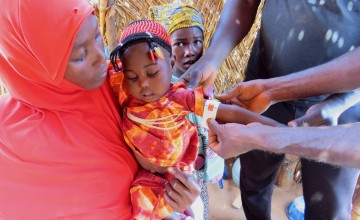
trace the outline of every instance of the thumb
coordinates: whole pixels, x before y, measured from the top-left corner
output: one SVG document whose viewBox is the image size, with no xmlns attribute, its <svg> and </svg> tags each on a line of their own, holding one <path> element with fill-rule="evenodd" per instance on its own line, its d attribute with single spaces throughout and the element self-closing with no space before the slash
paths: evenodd
<svg viewBox="0 0 360 220">
<path fill-rule="evenodd" d="M 236 93 L 238 93 L 236 88 L 237 87 L 233 88 L 221 94 L 215 96 L 215 98 L 219 99 L 220 101 L 224 101 L 229 100 L 238 95 L 240 95 Z"/>
<path fill-rule="evenodd" d="M 189 71 L 190 69 L 187 70 L 187 71 L 183 73 L 180 77 L 180 81 L 181 81 L 187 84 L 189 81 L 191 77 L 190 76 L 190 72 Z"/>
<path fill-rule="evenodd" d="M 307 117 L 306 115 L 302 117 L 295 120 L 293 120 L 289 122 L 288 121 L 288 126 L 293 127 L 299 127 L 303 126 L 304 127 L 308 126 L 308 124 L 307 120 L 308 116 Z"/>
<path fill-rule="evenodd" d="M 208 119 L 207 122 L 209 129 L 215 133 L 216 135 L 218 131 L 220 126 L 216 120 L 214 119 Z"/>
<path fill-rule="evenodd" d="M 187 79 L 189 83 L 188 84 L 187 88 L 191 90 L 192 90 L 198 87 L 199 86 L 200 78 L 201 78 L 199 73 L 195 72 L 192 73 L 194 74 L 188 74 L 187 78 L 184 79 Z"/>
</svg>

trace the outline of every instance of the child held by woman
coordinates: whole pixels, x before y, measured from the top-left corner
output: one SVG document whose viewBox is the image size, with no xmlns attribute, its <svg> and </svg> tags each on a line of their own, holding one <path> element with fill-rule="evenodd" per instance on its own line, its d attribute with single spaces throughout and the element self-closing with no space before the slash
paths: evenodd
<svg viewBox="0 0 360 220">
<path fill-rule="evenodd" d="M 172 167 L 176 167 L 184 172 L 191 173 L 194 169 L 194 163 L 197 157 L 199 141 L 196 126 L 187 119 L 186 115 L 192 112 L 203 117 L 202 125 L 206 127 L 206 119 L 215 118 L 220 121 L 247 124 L 253 122 L 258 122 L 269 125 L 276 126 L 280 125 L 278 122 L 249 111 L 236 105 L 229 105 L 206 99 L 201 87 L 191 91 L 187 90 L 185 84 L 181 82 L 171 83 L 171 47 L 170 38 L 166 30 L 160 23 L 150 20 L 140 20 L 132 23 L 124 30 L 118 46 L 111 54 L 111 64 L 109 68 L 110 78 L 113 89 L 118 96 L 121 105 L 122 129 L 126 142 L 132 150 L 135 157 L 143 169 L 140 168 L 130 190 L 132 200 L 134 216 L 137 219 L 156 219 L 169 218 L 175 214 L 168 204 L 172 199 L 164 191 L 169 181 L 173 181 L 171 173 Z M 193 215 L 192 210 L 186 210 L 182 213 L 175 213 L 181 216 Z"/>
</svg>

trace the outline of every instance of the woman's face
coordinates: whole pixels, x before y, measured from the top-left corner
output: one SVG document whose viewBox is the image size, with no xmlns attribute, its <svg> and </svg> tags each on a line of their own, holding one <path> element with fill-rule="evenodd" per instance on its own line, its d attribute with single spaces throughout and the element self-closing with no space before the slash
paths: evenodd
<svg viewBox="0 0 360 220">
<path fill-rule="evenodd" d="M 166 94 L 170 86 L 171 81 L 170 60 L 170 53 L 162 48 L 161 49 L 164 55 L 164 60 L 156 59 L 156 62 L 154 64 L 151 58 L 148 44 L 144 42 L 145 43 L 138 43 L 131 46 L 125 51 L 121 58 L 123 68 L 124 76 L 124 84 L 129 93 L 136 98 L 147 102 L 155 101 Z"/>
<path fill-rule="evenodd" d="M 195 27 L 191 27 L 189 28 L 185 28 L 179 29 L 173 32 L 170 37 L 172 48 L 172 52 L 175 63 L 175 68 L 179 70 L 183 73 L 202 56 L 203 50 L 203 42 L 204 38 L 203 33 L 199 28 Z"/>
<path fill-rule="evenodd" d="M 65 79 L 75 84 L 76 85 L 86 89 L 93 89 L 97 88 L 102 85 L 106 76 L 106 71 L 107 67 L 103 44 L 102 37 L 98 28 L 98 23 L 97 19 L 94 15 L 90 15 L 81 26 L 79 31 L 75 39 L 73 48 L 70 57 L 69 61 L 67 65 L 65 75 Z"/>
</svg>

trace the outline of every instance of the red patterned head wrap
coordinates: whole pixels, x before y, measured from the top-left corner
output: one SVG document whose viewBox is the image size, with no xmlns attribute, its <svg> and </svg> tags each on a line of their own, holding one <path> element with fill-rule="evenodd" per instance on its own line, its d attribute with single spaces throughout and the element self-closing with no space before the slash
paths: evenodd
<svg viewBox="0 0 360 220">
<path fill-rule="evenodd" d="M 149 20 L 138 20 L 129 24 L 127 28 L 123 32 L 122 36 L 121 36 L 119 44 L 111 53 L 110 58 L 113 65 L 115 69 L 119 69 L 117 64 L 116 59 L 120 58 L 123 54 L 131 45 L 136 44 L 142 42 L 147 42 L 152 52 L 156 46 L 152 44 L 155 43 L 159 45 L 165 49 L 171 54 L 171 49 L 170 38 L 165 28 L 159 23 L 155 21 Z"/>
</svg>

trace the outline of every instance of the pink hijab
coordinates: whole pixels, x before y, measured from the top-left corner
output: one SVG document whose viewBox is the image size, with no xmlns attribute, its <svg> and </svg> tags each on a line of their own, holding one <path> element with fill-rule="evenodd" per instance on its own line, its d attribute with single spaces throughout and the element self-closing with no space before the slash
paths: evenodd
<svg viewBox="0 0 360 220">
<path fill-rule="evenodd" d="M 99 89 L 85 90 L 63 79 L 65 70 L 77 32 L 84 21 L 94 11 L 86 0 L 2 0 L 0 10 L 0 75 L 9 93 L 0 97 L 0 219 L 130 219 L 131 207 L 129 189 L 137 169 L 136 162 L 123 140 L 119 125 L 120 119 L 107 80 Z"/>
</svg>

